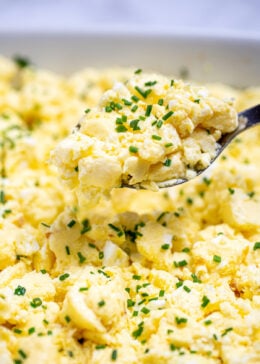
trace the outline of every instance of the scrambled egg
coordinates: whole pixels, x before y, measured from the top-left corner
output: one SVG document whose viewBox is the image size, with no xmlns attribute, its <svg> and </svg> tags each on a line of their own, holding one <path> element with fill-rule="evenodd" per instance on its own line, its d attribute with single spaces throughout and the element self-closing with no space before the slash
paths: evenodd
<svg viewBox="0 0 260 364">
<path fill-rule="evenodd" d="M 54 166 L 47 162 L 53 149 L 71 132 L 86 109 L 93 109 L 104 92 L 112 88 L 114 83 L 123 85 L 135 70 L 111 70 L 97 71 L 88 69 L 66 78 L 18 62 L 0 58 L 0 151 L 1 169 L 0 204 L 0 364 L 33 364 L 37 363 L 78 364 L 105 364 L 109 363 L 142 364 L 255 364 L 260 362 L 260 171 L 260 128 L 256 127 L 240 135 L 207 173 L 181 186 L 167 189 L 158 192 L 120 188 L 113 189 L 110 197 L 83 216 L 75 192 L 62 183 Z M 242 110 L 260 101 L 260 87 L 239 91 L 225 85 L 207 85 L 212 97 L 234 98 L 236 110 Z M 68 180 L 75 186 L 80 168 L 68 155 Z M 102 133 L 108 138 L 106 128 L 92 120 L 89 132 Z M 198 112 L 204 104 L 202 95 L 200 103 L 192 102 L 194 112 Z M 77 156 L 83 158 L 84 138 L 82 134 Z M 223 104 L 228 115 L 233 111 L 226 100 Z M 103 108 L 112 96 L 110 90 L 103 100 Z M 146 110 L 142 100 L 137 102 L 139 108 Z M 231 119 L 228 129 L 234 127 L 235 119 Z M 91 111 L 81 125 L 87 122 Z M 105 116 L 110 120 L 110 112 Z"/>
<path fill-rule="evenodd" d="M 156 182 L 178 179 L 188 179 L 195 176 L 198 170 L 205 169 L 216 155 L 218 145 L 217 140 L 224 134 L 233 131 L 237 126 L 237 114 L 232 105 L 232 99 L 224 100 L 209 95 L 207 89 L 154 74 L 143 74 L 139 71 L 124 84 L 118 82 L 103 95 L 97 107 L 85 110 L 86 116 L 82 118 L 70 136 L 62 141 L 53 153 L 53 161 L 58 167 L 62 178 L 71 186 L 77 189 L 79 202 L 85 201 L 83 209 L 87 209 L 96 203 L 97 198 L 102 196 L 101 191 L 109 196 L 110 189 L 126 184 L 158 189 Z"/>
</svg>

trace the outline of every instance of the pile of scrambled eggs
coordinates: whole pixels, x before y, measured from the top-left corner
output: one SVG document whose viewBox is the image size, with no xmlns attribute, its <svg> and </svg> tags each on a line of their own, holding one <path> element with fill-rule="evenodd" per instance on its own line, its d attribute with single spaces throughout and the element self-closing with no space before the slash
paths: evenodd
<svg viewBox="0 0 260 364">
<path fill-rule="evenodd" d="M 78 190 L 78 200 L 93 202 L 97 200 L 97 196 L 102 196 L 101 192 L 108 194 L 113 187 L 119 187 L 126 184 L 139 186 L 158 190 L 156 182 L 180 179 L 189 179 L 195 176 L 197 171 L 206 168 L 215 157 L 218 145 L 217 140 L 224 134 L 235 130 L 237 126 L 237 111 L 232 107 L 233 99 L 222 100 L 209 95 L 207 89 L 189 84 L 179 80 L 172 80 L 156 74 L 144 74 L 139 70 L 126 83 L 116 82 L 112 88 L 104 93 L 97 107 L 85 111 L 86 115 L 77 125 L 70 136 L 62 141 L 55 150 L 53 154 L 53 162 L 58 166 L 61 176 L 74 188 Z"/>
<path fill-rule="evenodd" d="M 86 110 L 95 106 L 103 93 L 117 82 L 123 83 L 134 75 L 134 70 L 124 69 L 98 71 L 93 69 L 86 69 L 67 78 L 30 66 L 20 60 L 13 61 L 0 58 L 0 158 L 1 164 L 0 207 L 0 364 L 88 363 L 93 364 L 121 363 L 126 364 L 205 364 L 251 364 L 260 362 L 260 171 L 260 127 L 255 127 L 238 137 L 207 173 L 181 186 L 155 192 L 146 190 L 113 189 L 110 198 L 102 200 L 95 208 L 87 211 L 79 203 L 75 192 L 62 183 L 55 167 L 49 162 L 51 151 L 71 132 Z M 241 110 L 260 102 L 260 87 L 239 91 L 223 85 L 207 85 L 212 96 L 226 100 L 233 98 L 236 109 Z M 77 174 L 77 165 L 70 164 L 72 181 Z"/>
</svg>

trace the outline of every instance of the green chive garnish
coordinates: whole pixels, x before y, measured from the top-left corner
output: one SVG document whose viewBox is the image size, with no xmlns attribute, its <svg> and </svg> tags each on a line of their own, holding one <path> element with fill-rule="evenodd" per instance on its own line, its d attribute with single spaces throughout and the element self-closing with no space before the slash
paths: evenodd
<svg viewBox="0 0 260 364">
<path fill-rule="evenodd" d="M 220 263 L 221 261 L 221 256 L 215 255 L 213 257 L 213 261 L 217 263 Z"/>
<path fill-rule="evenodd" d="M 152 135 L 152 139 L 157 140 L 161 140 L 162 138 L 160 136 L 156 135 Z"/>
<path fill-rule="evenodd" d="M 145 114 L 146 117 L 149 117 L 151 113 L 152 109 L 153 106 L 151 105 L 147 105 L 146 111 Z"/>
<path fill-rule="evenodd" d="M 71 228 L 76 224 L 76 221 L 75 220 L 71 220 L 67 225 L 70 229 Z"/>
<path fill-rule="evenodd" d="M 164 120 L 166 120 L 171 117 L 174 113 L 173 111 L 170 111 L 161 118 Z"/>
<path fill-rule="evenodd" d="M 123 125 L 119 125 L 115 128 L 116 132 L 120 133 L 128 131 L 127 130 L 127 128 Z"/>
<path fill-rule="evenodd" d="M 129 149 L 130 152 L 133 153 L 137 153 L 138 152 L 138 148 L 134 146 L 130 146 Z"/>
<path fill-rule="evenodd" d="M 253 249 L 254 251 L 258 249 L 260 249 L 260 242 L 256 242 L 254 245 Z"/>
</svg>

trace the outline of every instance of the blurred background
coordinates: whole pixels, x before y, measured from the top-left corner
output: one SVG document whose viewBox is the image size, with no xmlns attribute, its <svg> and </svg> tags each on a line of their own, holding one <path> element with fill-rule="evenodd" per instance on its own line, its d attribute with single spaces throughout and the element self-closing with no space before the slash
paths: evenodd
<svg viewBox="0 0 260 364">
<path fill-rule="evenodd" d="M 43 30 L 50 31 L 56 30 L 61 31 L 101 30 L 105 28 L 131 29 L 135 30 L 140 28 L 149 31 L 165 30 L 180 31 L 192 29 L 221 33 L 229 32 L 256 33 L 260 35 L 260 23 L 259 19 L 260 7 L 260 0 L 0 0 L 0 31 L 39 31 Z"/>
</svg>

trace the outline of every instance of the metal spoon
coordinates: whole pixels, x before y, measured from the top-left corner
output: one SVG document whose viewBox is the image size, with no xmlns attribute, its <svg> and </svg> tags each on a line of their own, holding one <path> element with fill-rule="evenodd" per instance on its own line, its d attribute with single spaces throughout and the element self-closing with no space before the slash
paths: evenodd
<svg viewBox="0 0 260 364">
<path fill-rule="evenodd" d="M 216 155 L 211 161 L 210 165 L 204 169 L 196 171 L 197 172 L 196 176 L 197 176 L 204 172 L 216 159 L 224 150 L 237 135 L 246 130 L 252 127 L 260 124 L 260 104 L 241 112 L 238 115 L 238 126 L 232 133 L 224 134 L 218 142 L 219 146 L 217 150 Z M 175 186 L 189 181 L 189 179 L 173 179 L 169 180 L 160 182 L 156 182 L 157 188 L 165 188 Z M 124 187 L 140 188 L 143 189 L 144 187 L 138 184 L 134 185 L 124 185 Z"/>
</svg>

